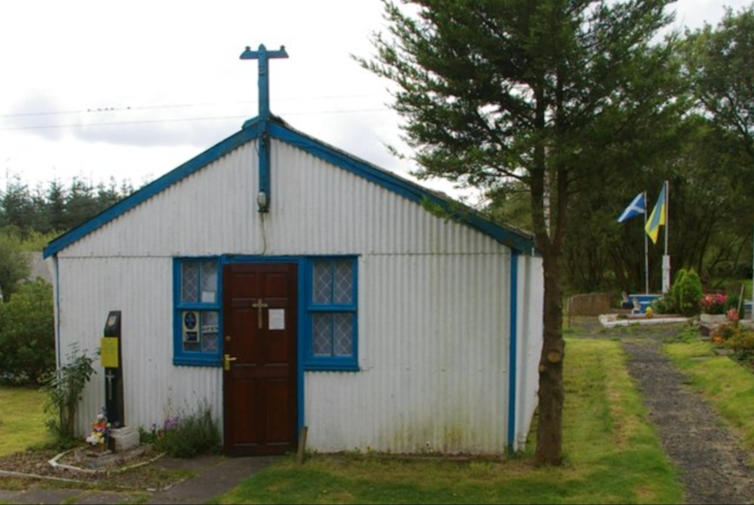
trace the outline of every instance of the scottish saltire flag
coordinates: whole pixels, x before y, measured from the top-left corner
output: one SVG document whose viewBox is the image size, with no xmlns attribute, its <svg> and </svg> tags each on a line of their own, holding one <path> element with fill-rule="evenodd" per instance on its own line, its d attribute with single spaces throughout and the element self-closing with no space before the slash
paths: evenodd
<svg viewBox="0 0 754 505">
<path fill-rule="evenodd" d="M 645 227 L 645 231 L 652 241 L 652 242 L 656 244 L 659 233 L 659 227 L 666 224 L 666 212 L 667 214 L 665 191 L 665 184 L 663 187 L 659 195 L 657 203 L 649 217 Z"/>
<path fill-rule="evenodd" d="M 646 206 L 644 195 L 643 191 L 635 197 L 621 215 L 618 219 L 619 224 L 620 223 L 644 213 Z"/>
</svg>

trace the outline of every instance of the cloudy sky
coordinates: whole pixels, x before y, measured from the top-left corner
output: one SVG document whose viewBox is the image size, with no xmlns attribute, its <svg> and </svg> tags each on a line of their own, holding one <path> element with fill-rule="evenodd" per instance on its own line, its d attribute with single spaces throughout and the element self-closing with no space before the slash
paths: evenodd
<svg viewBox="0 0 754 505">
<path fill-rule="evenodd" d="M 129 179 L 136 187 L 160 176 L 239 130 L 244 120 L 257 115 L 257 61 L 240 61 L 239 56 L 247 44 L 255 49 L 262 42 L 271 50 L 285 44 L 290 59 L 271 61 L 271 110 L 296 128 L 387 169 L 403 174 L 412 167 L 390 155 L 384 144 L 400 145 L 397 117 L 388 107 L 387 82 L 362 69 L 350 55 L 372 56 L 371 33 L 385 29 L 380 0 L 219 0 L 202 2 L 190 0 L 131 0 L 124 2 L 77 0 L 19 0 L 0 2 L 0 190 L 5 188 L 7 177 L 17 176 L 30 184 L 81 177 L 94 182 Z M 677 25 L 694 28 L 721 20 L 724 4 L 737 10 L 752 0 L 680 0 L 676 5 Z"/>
</svg>

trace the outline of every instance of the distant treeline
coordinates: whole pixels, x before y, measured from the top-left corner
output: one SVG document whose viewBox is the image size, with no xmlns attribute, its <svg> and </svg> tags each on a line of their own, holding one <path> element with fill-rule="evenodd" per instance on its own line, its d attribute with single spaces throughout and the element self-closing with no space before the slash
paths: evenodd
<svg viewBox="0 0 754 505">
<path fill-rule="evenodd" d="M 111 178 L 109 182 L 95 185 L 79 178 L 66 183 L 55 180 L 31 188 L 17 176 L 9 181 L 6 189 L 0 189 L 0 229 L 11 230 L 22 235 L 35 234 L 49 235 L 65 232 L 85 222 L 135 191 L 130 181 L 119 182 Z"/>
</svg>

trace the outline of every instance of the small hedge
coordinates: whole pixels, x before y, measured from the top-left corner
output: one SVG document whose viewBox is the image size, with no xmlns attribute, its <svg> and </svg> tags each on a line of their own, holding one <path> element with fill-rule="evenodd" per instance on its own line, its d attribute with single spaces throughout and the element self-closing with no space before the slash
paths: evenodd
<svg viewBox="0 0 754 505">
<path fill-rule="evenodd" d="M 55 369 L 55 354 L 53 292 L 51 285 L 43 280 L 37 279 L 36 281 L 23 284 L 7 303 L 0 303 L 0 383 L 15 385 L 37 385 L 42 377 Z M 0 263 L 0 269 L 4 268 Z"/>
</svg>

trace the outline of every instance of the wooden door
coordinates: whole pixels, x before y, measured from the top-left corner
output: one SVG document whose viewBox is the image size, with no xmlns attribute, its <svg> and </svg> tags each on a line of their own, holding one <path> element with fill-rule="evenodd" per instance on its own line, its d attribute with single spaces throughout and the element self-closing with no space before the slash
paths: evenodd
<svg viewBox="0 0 754 505">
<path fill-rule="evenodd" d="M 224 386 L 225 452 L 230 455 L 281 454 L 295 449 L 297 434 L 297 359 L 296 341 L 297 269 L 295 264 L 237 264 L 224 266 L 224 311 L 225 355 L 232 359 L 224 369 Z"/>
</svg>

